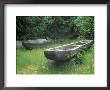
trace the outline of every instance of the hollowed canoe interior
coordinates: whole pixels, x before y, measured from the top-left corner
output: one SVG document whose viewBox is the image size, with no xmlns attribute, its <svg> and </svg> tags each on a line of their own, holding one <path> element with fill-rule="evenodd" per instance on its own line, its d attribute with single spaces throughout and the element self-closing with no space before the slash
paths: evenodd
<svg viewBox="0 0 110 90">
<path fill-rule="evenodd" d="M 68 46 L 64 46 L 56 48 L 50 49 L 53 50 L 68 50 L 73 49 L 79 46 L 71 45 L 66 45 Z"/>
<path fill-rule="evenodd" d="M 75 43 L 75 45 L 82 45 L 88 43 L 86 42 L 77 42 L 79 43 Z"/>
</svg>

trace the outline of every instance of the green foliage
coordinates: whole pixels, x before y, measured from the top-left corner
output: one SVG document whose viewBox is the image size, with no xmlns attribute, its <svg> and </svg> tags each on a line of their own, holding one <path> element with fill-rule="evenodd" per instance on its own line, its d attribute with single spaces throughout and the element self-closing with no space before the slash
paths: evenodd
<svg viewBox="0 0 110 90">
<path fill-rule="evenodd" d="M 82 62 L 82 55 L 80 51 L 79 53 L 78 53 L 74 56 L 75 62 L 75 64 L 81 64 Z"/>
<path fill-rule="evenodd" d="M 80 16 L 17 16 L 16 19 L 16 26 L 17 40 L 36 39 L 34 38 L 49 38 L 53 39 L 66 38 L 73 38 L 78 37 L 90 39 L 93 39 L 94 35 L 94 17 L 90 16 L 84 16 L 86 17 Z"/>
<path fill-rule="evenodd" d="M 77 17 L 77 18 L 74 22 L 77 27 L 78 27 L 79 31 L 79 36 L 82 38 L 93 39 L 94 37 L 94 17 L 90 16 L 81 16 Z"/>
<path fill-rule="evenodd" d="M 26 21 L 26 17 L 18 16 L 16 18 L 16 31 L 17 39 L 21 39 L 25 38 L 26 30 L 26 26 L 27 22 Z"/>
</svg>

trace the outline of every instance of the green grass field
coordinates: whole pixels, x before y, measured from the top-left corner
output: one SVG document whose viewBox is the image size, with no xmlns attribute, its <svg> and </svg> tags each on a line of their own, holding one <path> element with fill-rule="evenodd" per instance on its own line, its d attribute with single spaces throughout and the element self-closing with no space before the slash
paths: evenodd
<svg viewBox="0 0 110 90">
<path fill-rule="evenodd" d="M 19 74 L 94 74 L 94 45 L 92 45 L 90 49 L 86 50 L 82 53 L 80 54 L 82 54 L 80 59 L 78 58 L 73 58 L 72 60 L 65 62 L 54 62 L 53 60 L 49 60 L 44 56 L 44 52 L 43 51 L 48 48 L 54 47 L 65 44 L 77 41 L 78 40 L 64 40 L 64 42 L 59 42 L 59 41 L 55 43 L 55 42 L 50 43 L 44 47 L 42 48 L 32 49 L 34 50 L 30 51 L 25 49 L 17 49 L 16 52 L 16 73 Z"/>
</svg>

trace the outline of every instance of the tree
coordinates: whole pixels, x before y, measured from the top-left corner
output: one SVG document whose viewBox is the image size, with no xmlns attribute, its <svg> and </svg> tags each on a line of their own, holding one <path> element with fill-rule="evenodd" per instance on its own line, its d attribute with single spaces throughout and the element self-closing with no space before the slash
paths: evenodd
<svg viewBox="0 0 110 90">
<path fill-rule="evenodd" d="M 17 40 L 23 40 L 39 38 L 49 38 L 53 39 L 64 38 L 73 38 L 77 37 L 89 39 L 93 39 L 94 37 L 94 17 L 90 16 L 17 16 L 16 19 L 16 30 Z"/>
<path fill-rule="evenodd" d="M 81 38 L 92 39 L 94 38 L 94 17 L 92 16 L 81 16 L 77 17 L 77 18 L 74 22 L 74 24 L 78 27 L 79 31 L 79 35 Z"/>
</svg>

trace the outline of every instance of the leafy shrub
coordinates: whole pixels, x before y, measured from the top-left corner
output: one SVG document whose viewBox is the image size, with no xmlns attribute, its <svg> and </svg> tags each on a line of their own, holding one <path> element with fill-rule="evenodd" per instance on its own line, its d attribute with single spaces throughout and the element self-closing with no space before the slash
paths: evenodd
<svg viewBox="0 0 110 90">
<path fill-rule="evenodd" d="M 81 54 L 80 52 L 76 54 L 74 60 L 75 58 L 75 64 L 82 64 L 82 52 Z"/>
<path fill-rule="evenodd" d="M 65 38 L 73 38 L 78 37 L 82 38 L 93 39 L 94 37 L 94 17 L 90 16 L 84 16 L 86 17 L 82 16 L 17 16 L 16 19 L 16 30 L 17 40 L 35 39 L 38 38 L 50 38 L 54 39 Z"/>
<path fill-rule="evenodd" d="M 79 16 L 79 18 L 78 16 L 76 20 L 75 18 L 74 24 L 78 27 L 79 31 L 79 34 L 80 38 L 93 39 L 94 37 L 94 17 L 92 16 Z"/>
</svg>

